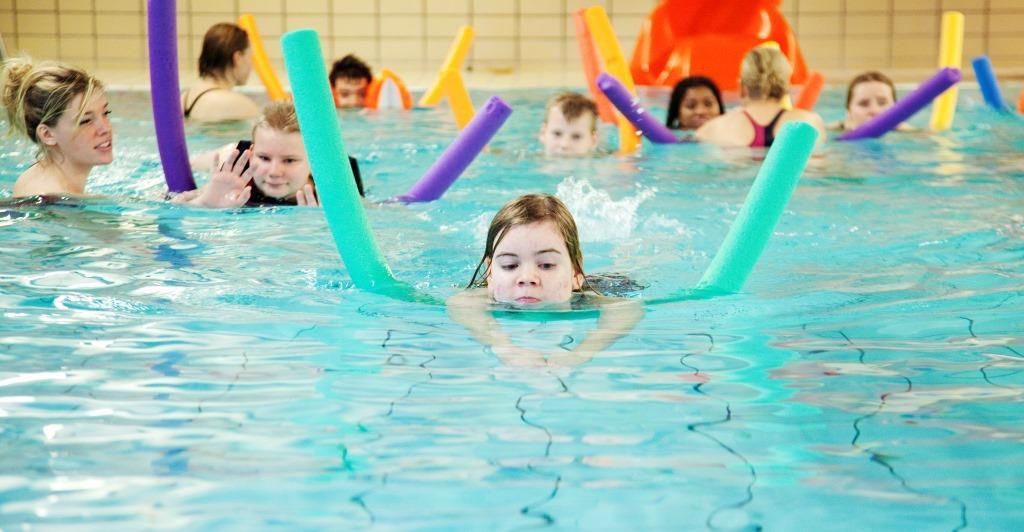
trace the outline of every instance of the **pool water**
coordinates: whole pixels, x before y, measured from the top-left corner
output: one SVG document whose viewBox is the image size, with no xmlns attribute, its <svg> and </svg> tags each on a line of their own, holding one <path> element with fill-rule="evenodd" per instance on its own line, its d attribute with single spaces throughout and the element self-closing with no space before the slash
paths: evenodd
<svg viewBox="0 0 1024 532">
<path fill-rule="evenodd" d="M 977 89 L 966 88 L 952 132 L 895 134 L 878 141 L 826 144 L 813 160 L 742 294 L 649 307 L 636 329 L 592 360 L 573 368 L 505 367 L 438 306 L 397 301 L 353 288 L 319 209 L 288 208 L 205 211 L 166 204 L 146 93 L 113 92 L 116 162 L 94 172 L 87 190 L 101 198 L 47 205 L 9 203 L 11 185 L 31 161 L 32 145 L 6 139 L 0 162 L 0 332 L 0 529 L 26 526 L 219 529 L 224 527 L 493 529 L 560 528 L 621 529 L 1015 529 L 1024 521 L 1024 407 L 1024 121 L 985 110 Z M 344 140 L 360 164 L 368 191 L 367 214 L 395 275 L 442 299 L 461 290 L 479 261 L 488 220 L 503 203 L 524 192 L 554 192 L 568 204 L 579 222 L 588 272 L 622 274 L 644 287 L 622 295 L 651 298 L 695 285 L 737 212 L 765 152 L 694 145 L 648 146 L 637 156 L 546 161 L 536 138 L 549 90 L 503 91 L 515 112 L 485 152 L 439 202 L 405 206 L 378 202 L 407 190 L 457 133 L 446 108 L 341 114 Z M 594 328 L 594 320 L 532 321 L 502 319 L 500 324 L 518 343 L 553 354 L 571 349 Z M 247 137 L 248 125 L 188 128 L 193 153 Z M 840 119 L 843 93 L 826 91 L 819 108 L 827 120 Z M 608 151 L 614 147 L 614 129 L 602 126 Z M 473 92 L 478 108 L 492 93 Z M 911 122 L 925 128 L 927 110 Z M 650 100 L 659 115 L 665 102 Z"/>
</svg>

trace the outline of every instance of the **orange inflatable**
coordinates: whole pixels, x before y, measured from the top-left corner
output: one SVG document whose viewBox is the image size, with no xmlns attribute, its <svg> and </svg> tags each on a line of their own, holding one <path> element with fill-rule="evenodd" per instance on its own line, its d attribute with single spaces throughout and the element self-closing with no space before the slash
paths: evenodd
<svg viewBox="0 0 1024 532">
<path fill-rule="evenodd" d="M 712 78 L 722 90 L 737 90 L 740 61 L 749 50 L 766 41 L 776 41 L 793 68 L 791 83 L 801 84 L 807 79 L 808 71 L 797 39 L 779 9 L 782 0 L 663 0 L 648 16 L 637 40 L 631 62 L 631 72 L 636 83 L 641 85 L 674 86 L 680 79 L 692 75 L 702 75 Z"/>
<path fill-rule="evenodd" d="M 367 89 L 364 106 L 372 109 L 391 108 L 412 109 L 412 98 L 406 86 L 399 76 L 389 69 L 383 68 L 378 75 L 374 77 Z"/>
</svg>

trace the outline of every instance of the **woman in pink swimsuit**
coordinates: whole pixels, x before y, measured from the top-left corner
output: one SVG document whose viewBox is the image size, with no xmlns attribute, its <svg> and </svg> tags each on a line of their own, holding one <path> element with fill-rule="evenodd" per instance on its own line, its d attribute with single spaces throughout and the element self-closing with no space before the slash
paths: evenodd
<svg viewBox="0 0 1024 532">
<path fill-rule="evenodd" d="M 770 147 L 781 125 L 787 121 L 796 120 L 808 122 L 819 130 L 819 142 L 825 138 L 823 120 L 815 113 L 796 109 L 786 110 L 782 104 L 783 98 L 788 94 L 791 69 L 788 62 L 781 52 L 774 48 L 758 47 L 747 53 L 741 66 L 740 87 L 741 106 L 707 122 L 696 131 L 696 140 L 728 146 Z"/>
</svg>

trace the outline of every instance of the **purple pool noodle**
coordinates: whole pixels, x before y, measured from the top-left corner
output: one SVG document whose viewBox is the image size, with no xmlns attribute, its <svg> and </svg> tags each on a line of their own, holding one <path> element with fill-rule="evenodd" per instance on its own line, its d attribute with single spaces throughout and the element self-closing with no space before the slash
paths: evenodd
<svg viewBox="0 0 1024 532">
<path fill-rule="evenodd" d="M 632 95 L 620 81 L 607 73 L 601 73 L 597 78 L 597 86 L 618 110 L 624 116 L 646 137 L 654 143 L 663 144 L 679 143 L 679 139 L 657 119 L 653 118 L 640 104 L 638 100 Z"/>
<path fill-rule="evenodd" d="M 406 194 L 395 197 L 391 201 L 404 202 L 425 202 L 439 199 L 473 161 L 509 117 L 512 110 L 501 98 L 495 96 L 490 98 L 481 111 L 477 113 L 466 127 L 438 159 L 410 189 Z"/>
<path fill-rule="evenodd" d="M 856 129 L 840 136 L 838 140 L 856 140 L 868 138 L 878 138 L 895 128 L 927 105 L 934 99 L 961 80 L 962 76 L 960 69 L 947 67 L 940 70 L 916 89 L 899 101 L 887 111 L 869 120 Z"/>
<path fill-rule="evenodd" d="M 149 57 L 153 114 L 158 147 L 166 181 L 170 192 L 182 192 L 195 189 L 196 185 L 192 176 L 185 137 L 182 111 L 180 106 L 176 22 L 176 2 L 172 0 L 148 0 Z"/>
</svg>

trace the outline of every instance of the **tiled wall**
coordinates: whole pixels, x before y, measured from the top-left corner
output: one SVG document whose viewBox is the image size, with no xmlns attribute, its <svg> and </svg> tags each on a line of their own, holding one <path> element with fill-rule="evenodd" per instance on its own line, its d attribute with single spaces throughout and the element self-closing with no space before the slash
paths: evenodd
<svg viewBox="0 0 1024 532">
<path fill-rule="evenodd" d="M 477 73 L 525 75 L 548 72 L 575 74 L 580 70 L 571 15 L 578 8 L 601 3 L 607 8 L 627 55 L 645 16 L 659 0 L 178 0 L 179 53 L 185 79 L 192 75 L 203 32 L 215 22 L 236 20 L 239 13 L 254 13 L 269 54 L 281 70 L 279 35 L 293 29 L 311 27 L 321 32 L 325 53 L 332 58 L 354 51 L 375 65 L 388 66 L 414 79 L 435 71 L 459 25 L 472 24 L 478 33 L 467 64 Z M 872 68 L 911 72 L 935 68 L 941 11 L 957 8 L 966 14 L 965 59 L 981 53 L 989 54 L 1001 74 L 1024 74 L 1024 0 L 784 0 L 781 8 L 797 32 L 811 68 L 833 73 Z M 100 71 L 146 74 L 145 0 L 0 0 L 0 31 L 11 54 L 22 50 L 41 58 L 55 58 Z"/>
</svg>

